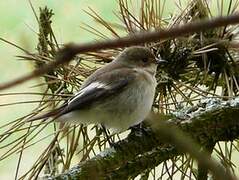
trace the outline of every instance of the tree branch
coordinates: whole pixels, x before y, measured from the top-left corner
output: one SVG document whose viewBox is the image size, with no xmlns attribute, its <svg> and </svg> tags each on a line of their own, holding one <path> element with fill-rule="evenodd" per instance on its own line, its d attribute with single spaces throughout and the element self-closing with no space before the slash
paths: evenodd
<svg viewBox="0 0 239 180">
<path fill-rule="evenodd" d="M 117 146 L 113 149 L 107 149 L 95 157 L 87 161 L 81 163 L 67 172 L 56 177 L 47 178 L 52 180 L 65 179 L 93 179 L 97 177 L 97 179 L 126 178 L 138 175 L 143 171 L 154 167 L 158 165 L 162 162 L 176 156 L 180 155 L 184 152 L 188 152 L 207 168 L 209 168 L 212 173 L 217 172 L 217 179 L 223 179 L 226 175 L 227 179 L 235 179 L 228 171 L 223 168 L 214 162 L 214 164 L 206 164 L 213 162 L 209 159 L 207 160 L 203 159 L 207 156 L 200 157 L 198 152 L 194 152 L 188 149 L 188 145 L 195 149 L 193 142 L 188 141 L 178 142 L 174 142 L 178 137 L 173 140 L 170 132 L 165 134 L 168 130 L 163 129 L 162 123 L 157 124 L 155 119 L 150 118 L 149 122 L 152 128 L 144 128 L 143 131 L 139 129 L 133 130 L 127 138 L 121 141 L 117 142 Z M 212 100 L 212 99 L 206 101 L 193 108 L 182 110 L 177 113 L 177 116 L 166 121 L 168 126 L 176 126 L 195 140 L 202 146 L 206 145 L 208 142 L 229 141 L 236 139 L 239 135 L 239 123 L 238 119 L 239 115 L 239 98 L 228 101 L 223 101 L 216 99 Z M 174 144 L 175 145 L 169 145 L 168 141 Z"/>
<path fill-rule="evenodd" d="M 203 163 L 201 164 L 202 163 L 198 163 L 198 171 L 197 180 L 207 180 L 208 178 L 208 169 L 206 168 L 205 167 Z M 207 153 L 211 155 L 215 146 L 215 142 L 212 143 L 210 142 L 209 141 L 207 146 L 204 146 L 203 150 Z"/>
<path fill-rule="evenodd" d="M 175 38 L 183 35 L 210 29 L 211 28 L 215 28 L 232 24 L 236 24 L 239 23 L 239 14 L 236 14 L 228 16 L 224 16 L 206 20 L 202 20 L 195 22 L 190 23 L 183 25 L 164 30 L 160 30 L 152 32 L 141 32 L 133 34 L 132 35 L 116 39 L 103 41 L 80 44 L 68 44 L 66 47 L 59 51 L 58 55 L 56 58 L 56 60 L 35 70 L 32 72 L 21 77 L 5 83 L 0 84 L 0 91 L 14 86 L 18 84 L 22 83 L 31 79 L 42 75 L 65 63 L 69 62 L 75 55 L 79 53 L 83 53 L 91 51 L 96 51 L 104 49 L 115 48 L 130 46 L 144 43 L 155 42 L 170 38 Z"/>
</svg>

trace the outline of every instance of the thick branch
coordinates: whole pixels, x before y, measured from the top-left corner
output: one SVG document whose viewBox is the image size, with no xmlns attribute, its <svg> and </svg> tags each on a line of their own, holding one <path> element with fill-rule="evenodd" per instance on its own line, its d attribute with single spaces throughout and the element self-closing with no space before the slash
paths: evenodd
<svg viewBox="0 0 239 180">
<path fill-rule="evenodd" d="M 152 133 L 151 128 L 146 128 L 143 132 L 139 130 L 135 130 L 125 139 L 117 143 L 117 147 L 114 149 L 109 149 L 101 153 L 97 156 L 76 166 L 67 172 L 54 178 L 48 178 L 51 179 L 93 179 L 96 177 L 99 179 L 103 178 L 108 179 L 112 178 L 117 179 L 124 177 L 134 176 L 147 169 L 153 168 L 162 162 L 178 155 L 182 155 L 182 152 L 178 150 L 173 146 L 168 145 L 162 138 L 157 136 L 157 130 L 158 124 L 150 122 L 156 133 Z M 175 125 L 188 134 L 195 140 L 202 145 L 208 144 L 208 142 L 229 141 L 236 139 L 239 135 L 239 123 L 238 119 L 239 115 L 239 98 L 229 101 L 209 100 L 191 109 L 184 110 L 180 111 L 176 117 L 167 121 L 167 124 L 171 125 Z"/>
</svg>

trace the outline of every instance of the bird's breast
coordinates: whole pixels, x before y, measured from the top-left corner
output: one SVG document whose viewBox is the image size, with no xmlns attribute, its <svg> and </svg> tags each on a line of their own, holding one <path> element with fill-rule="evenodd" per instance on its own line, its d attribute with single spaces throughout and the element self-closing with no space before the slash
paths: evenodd
<svg viewBox="0 0 239 180">
<path fill-rule="evenodd" d="M 126 88 L 119 94 L 111 98 L 106 101 L 100 106 L 99 111 L 103 110 L 102 117 L 103 115 L 103 123 L 106 127 L 115 129 L 119 130 L 124 130 L 143 121 L 149 113 L 151 109 L 153 103 L 155 91 L 156 84 L 156 80 L 152 79 L 151 79 L 152 83 L 145 81 L 138 80 L 133 83 Z"/>
</svg>

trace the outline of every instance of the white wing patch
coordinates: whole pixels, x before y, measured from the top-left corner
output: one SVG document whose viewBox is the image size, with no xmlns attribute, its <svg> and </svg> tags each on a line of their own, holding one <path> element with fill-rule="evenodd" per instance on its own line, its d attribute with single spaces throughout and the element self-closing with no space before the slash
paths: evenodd
<svg viewBox="0 0 239 180">
<path fill-rule="evenodd" d="M 100 88 L 109 89 L 109 86 L 101 82 L 94 82 L 85 87 L 75 94 L 74 98 L 70 99 L 70 102 L 69 100 L 68 104 L 79 98 L 84 94 L 90 91 L 90 90 Z"/>
</svg>

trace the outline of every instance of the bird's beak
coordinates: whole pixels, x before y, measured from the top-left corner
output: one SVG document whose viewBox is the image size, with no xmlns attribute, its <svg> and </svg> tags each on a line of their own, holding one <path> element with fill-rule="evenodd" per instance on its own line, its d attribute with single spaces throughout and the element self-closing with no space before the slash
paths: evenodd
<svg viewBox="0 0 239 180">
<path fill-rule="evenodd" d="M 159 65 L 164 65 L 168 63 L 168 61 L 160 58 L 158 57 L 154 58 L 156 59 L 156 63 Z"/>
</svg>

